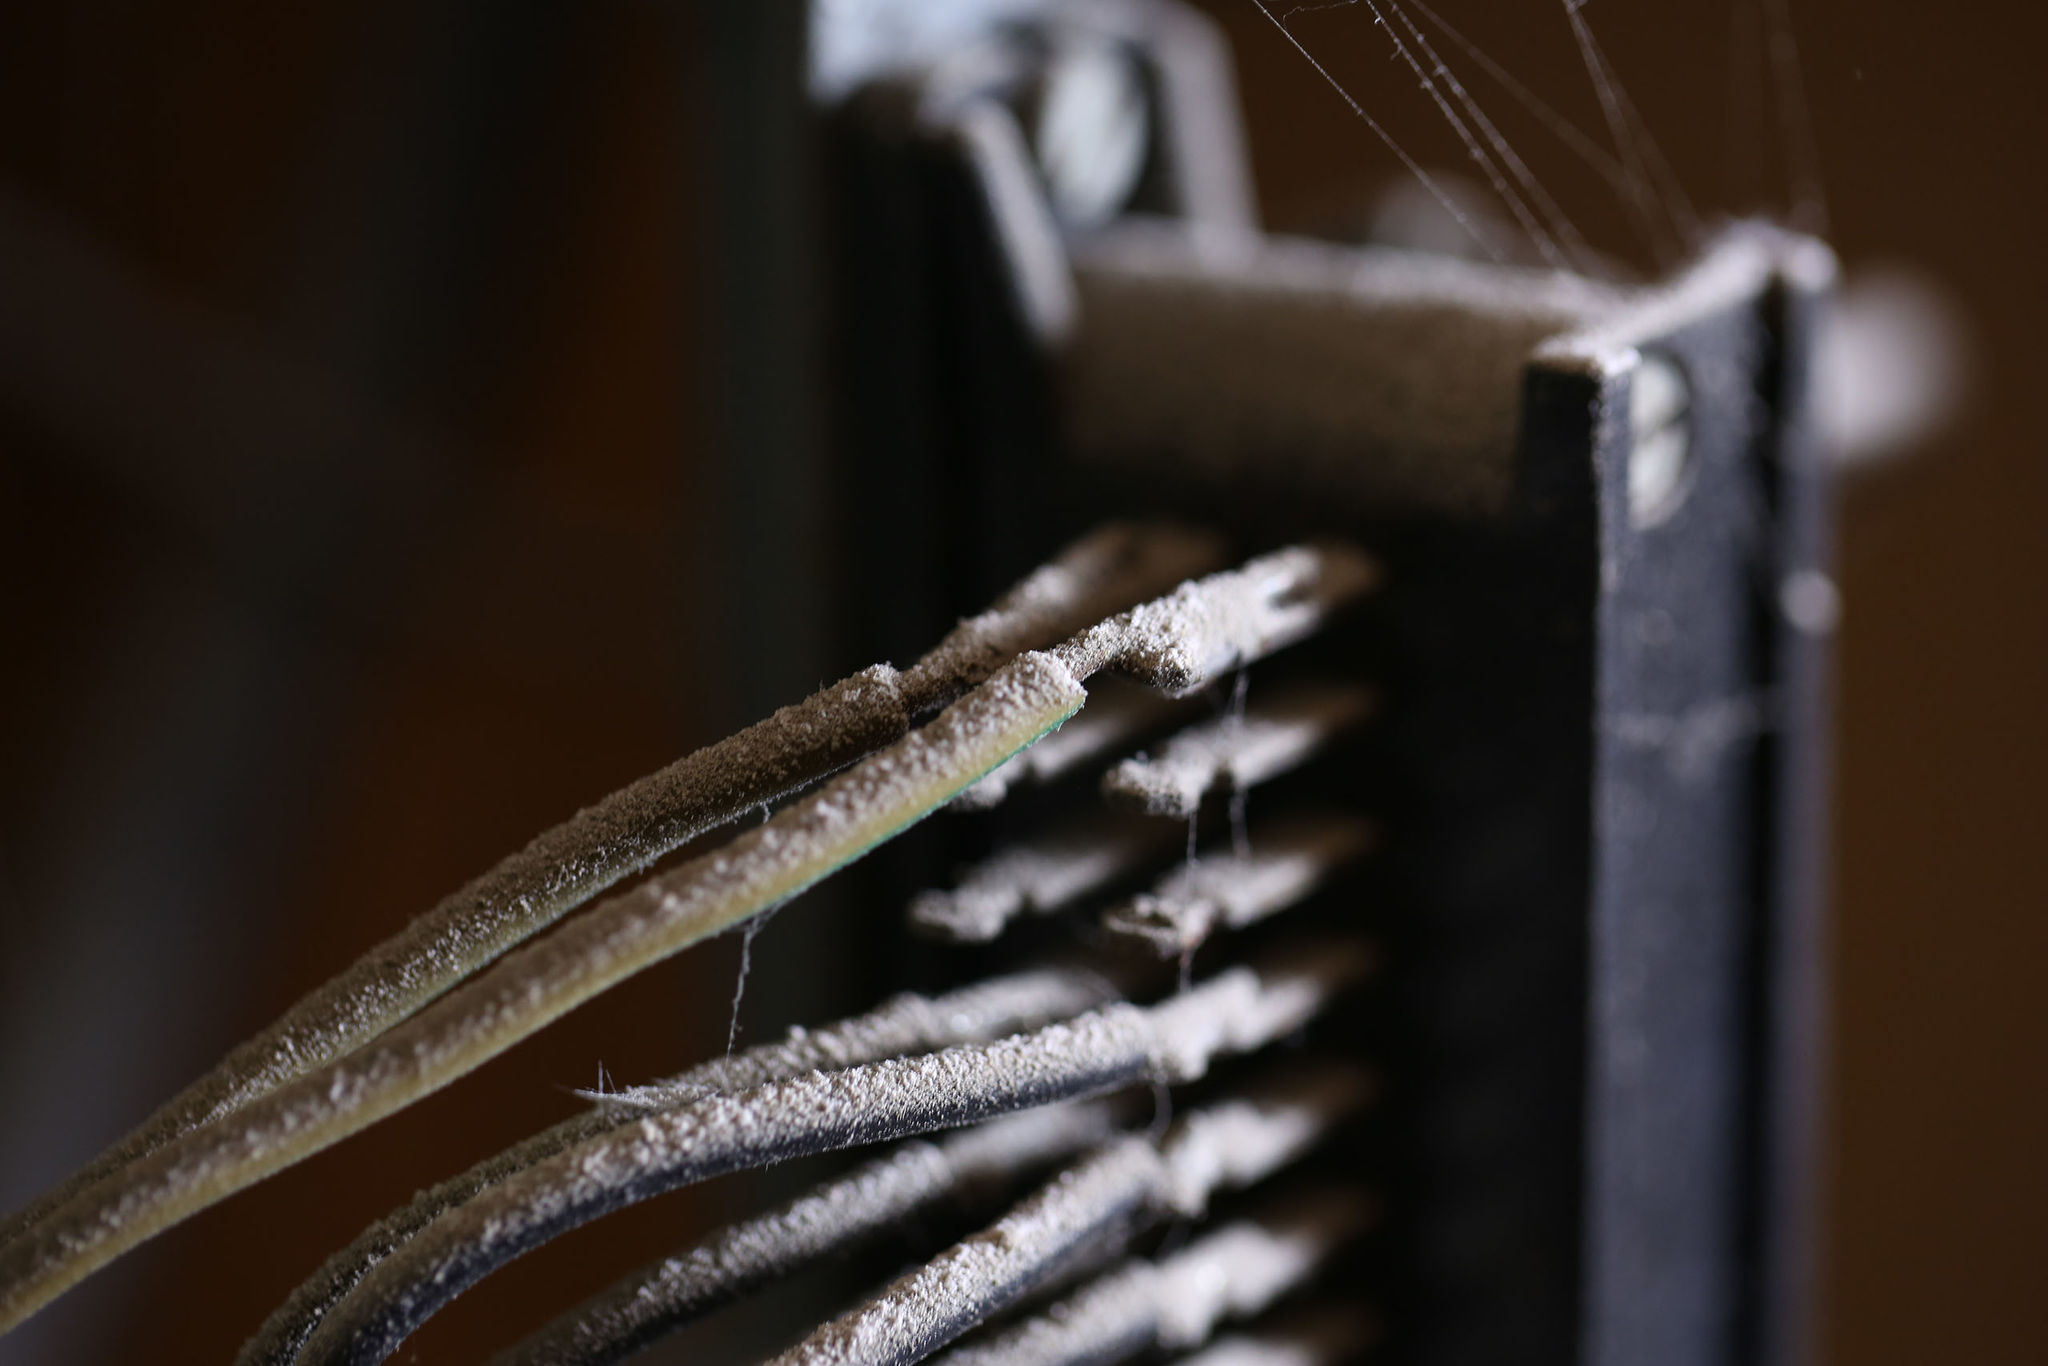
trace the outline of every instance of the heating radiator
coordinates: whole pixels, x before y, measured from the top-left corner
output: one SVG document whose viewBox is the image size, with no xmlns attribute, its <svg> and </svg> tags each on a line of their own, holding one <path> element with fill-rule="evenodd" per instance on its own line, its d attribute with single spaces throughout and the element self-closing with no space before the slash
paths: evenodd
<svg viewBox="0 0 2048 1366">
<path fill-rule="evenodd" d="M 1255 223 L 1225 48 L 1207 25 L 1169 4 L 967 6 L 899 32 L 858 6 L 821 6 L 815 33 L 838 292 L 839 624 L 879 665 L 633 786 L 539 839 L 324 989 L 3 1231 L 0 1325 L 13 1325 L 121 1250 L 442 1086 L 639 968 L 762 915 L 830 875 L 846 932 L 811 971 L 866 984 L 876 1008 L 591 1101 L 588 1111 L 420 1196 L 337 1254 L 250 1341 L 246 1362 L 376 1362 L 461 1289 L 557 1234 L 676 1187 L 798 1156 L 860 1149 L 835 1176 L 674 1252 L 507 1350 L 513 1362 L 613 1361 L 804 1266 L 952 1219 L 967 1229 L 817 1324 L 791 1324 L 777 1366 L 1060 1366 L 1175 1357 L 1216 1365 L 1796 1362 L 1805 1356 L 1826 647 L 1835 609 L 1810 372 L 1833 266 L 1824 246 L 1764 224 L 1731 225 L 1696 261 L 1655 283 L 1265 235 Z M 705 854 L 634 884 L 654 859 L 736 821 Z"/>
</svg>

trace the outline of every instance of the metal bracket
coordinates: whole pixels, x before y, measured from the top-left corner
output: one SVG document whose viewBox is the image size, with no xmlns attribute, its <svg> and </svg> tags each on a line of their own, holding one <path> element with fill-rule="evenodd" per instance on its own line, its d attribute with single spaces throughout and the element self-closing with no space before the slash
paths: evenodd
<svg viewBox="0 0 2048 1366">
<path fill-rule="evenodd" d="M 1648 288 L 1257 233 L 1221 45 L 1192 14 L 1149 2 L 1088 8 L 1009 5 L 896 69 L 841 83 L 834 116 L 847 512 L 864 530 L 852 581 L 907 586 L 850 604 L 849 621 L 870 646 L 920 638 L 1103 511 L 1186 512 L 1255 544 L 1319 532 L 1358 537 L 1387 559 L 1393 584 L 1382 612 L 1332 649 L 1339 667 L 1383 682 L 1391 701 L 1373 761 L 1329 796 L 1375 810 L 1389 828 L 1376 919 L 1392 951 L 1387 1010 L 1356 1037 L 1393 1075 L 1380 1162 L 1393 1214 L 1381 1261 L 1396 1360 L 1653 1366 L 1803 1359 L 1816 1012 L 1830 492 L 1805 398 L 1832 261 L 1820 245 L 1760 225 L 1733 228 L 1685 275 Z M 1111 43 L 1143 78 L 1150 146 L 1113 215 L 1064 222 L 1034 118 L 1053 58 L 1072 43 Z"/>
</svg>

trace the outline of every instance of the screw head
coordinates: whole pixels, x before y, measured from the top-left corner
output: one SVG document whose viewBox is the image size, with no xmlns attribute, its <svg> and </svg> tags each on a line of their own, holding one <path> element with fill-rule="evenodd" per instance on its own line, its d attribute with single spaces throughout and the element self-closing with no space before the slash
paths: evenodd
<svg viewBox="0 0 2048 1366">
<path fill-rule="evenodd" d="M 1059 38 L 1049 54 L 1036 91 L 1034 116 L 1030 120 L 1032 149 L 1043 175 L 1054 212 L 1064 226 L 1082 228 L 1098 225 L 1113 217 L 1131 198 L 1143 173 L 1151 134 L 1151 119 L 1146 81 L 1131 55 L 1120 43 L 1104 38 L 1073 36 Z"/>
<path fill-rule="evenodd" d="M 1630 523 L 1639 530 L 1663 523 L 1683 504 L 1692 482 L 1690 443 L 1690 386 L 1683 371 L 1671 358 L 1655 353 L 1644 354 L 1632 375 L 1629 403 L 1631 440 L 1627 477 Z"/>
</svg>

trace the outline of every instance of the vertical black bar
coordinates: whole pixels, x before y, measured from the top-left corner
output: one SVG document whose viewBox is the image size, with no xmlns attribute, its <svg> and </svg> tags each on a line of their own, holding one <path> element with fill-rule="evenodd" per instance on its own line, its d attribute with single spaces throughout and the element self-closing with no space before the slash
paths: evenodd
<svg viewBox="0 0 2048 1366">
<path fill-rule="evenodd" d="M 1719 1366 L 1733 1359 L 1744 1306 L 1745 1135 L 1757 1097 L 1749 1061 L 1757 916 L 1753 876 L 1762 852 L 1757 776 L 1773 704 L 1756 641 L 1759 583 L 1767 575 L 1771 529 L 1762 508 L 1762 452 L 1770 414 L 1760 399 L 1766 340 L 1759 298 L 1738 298 L 1641 348 L 1684 374 L 1690 393 L 1689 441 L 1675 509 L 1647 518 L 1630 505 L 1630 407 L 1644 364 L 1616 376 L 1615 413 L 1603 442 L 1600 637 L 1586 1105 L 1586 1361 L 1589 1366 Z"/>
<path fill-rule="evenodd" d="M 1747 1356 L 1762 1366 L 1806 1366 L 1815 1360 L 1821 1133 L 1826 1059 L 1827 876 L 1832 632 L 1837 605 L 1832 575 L 1834 495 L 1828 464 L 1814 427 L 1811 390 L 1814 341 L 1831 282 L 1817 260 L 1808 271 L 1788 271 L 1769 299 L 1775 347 L 1768 378 L 1775 425 L 1765 464 L 1775 537 L 1775 576 L 1766 637 L 1780 720 L 1766 747 L 1768 843 L 1760 881 L 1767 924 L 1760 955 L 1759 1083 L 1765 1106 L 1757 1132 L 1754 1342 Z"/>
<path fill-rule="evenodd" d="M 1387 840 L 1380 861 L 1388 877 L 1386 1034 L 1389 1221 L 1387 1256 L 1393 1359 L 1436 1366 L 1562 1366 L 1575 1360 L 1579 1336 L 1582 1119 L 1587 951 L 1599 522 L 1594 460 L 1606 411 L 1598 375 L 1533 367 L 1524 386 L 1524 420 L 1512 506 L 1491 517 L 1367 528 L 1367 542 L 1389 563 L 1383 620 Z"/>
</svg>

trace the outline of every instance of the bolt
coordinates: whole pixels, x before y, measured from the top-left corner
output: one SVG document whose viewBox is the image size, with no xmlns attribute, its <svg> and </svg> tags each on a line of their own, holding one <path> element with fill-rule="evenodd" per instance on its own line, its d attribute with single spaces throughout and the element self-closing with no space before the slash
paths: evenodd
<svg viewBox="0 0 2048 1366">
<path fill-rule="evenodd" d="M 1038 83 L 1033 116 L 1029 119 L 1032 147 L 1045 181 L 1054 212 L 1064 227 L 1093 227 L 1113 217 L 1129 201 L 1143 174 L 1151 133 L 1148 95 L 1143 75 L 1123 45 L 1109 39 L 1063 35 L 1055 40 Z"/>
<path fill-rule="evenodd" d="M 1683 371 L 1667 357 L 1652 353 L 1643 355 L 1633 374 L 1630 393 L 1630 446 L 1628 475 L 1630 525 L 1641 531 L 1667 520 L 1683 502 L 1690 487 L 1690 390 Z"/>
</svg>

